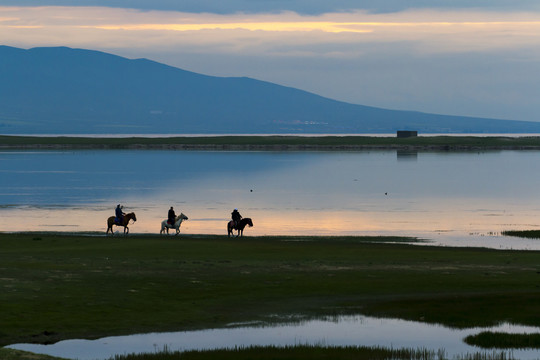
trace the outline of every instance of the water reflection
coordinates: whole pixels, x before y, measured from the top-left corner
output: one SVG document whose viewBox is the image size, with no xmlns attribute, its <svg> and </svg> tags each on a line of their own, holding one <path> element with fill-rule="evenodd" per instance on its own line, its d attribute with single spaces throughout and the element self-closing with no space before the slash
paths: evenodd
<svg viewBox="0 0 540 360">
<path fill-rule="evenodd" d="M 418 152 L 413 150 L 397 150 L 397 160 L 400 161 L 416 161 L 418 157 Z"/>
<path fill-rule="evenodd" d="M 119 202 L 125 206 L 125 212 L 136 212 L 138 221 L 130 227 L 131 233 L 156 233 L 170 206 L 191 218 L 182 225 L 182 234 L 226 234 L 226 223 L 233 208 L 238 208 L 244 216 L 253 218 L 255 226 L 246 230 L 245 235 L 285 234 L 290 235 L 406 235 L 432 239 L 438 244 L 540 249 L 539 241 L 525 241 L 497 236 L 502 230 L 538 228 L 540 189 L 536 181 L 540 176 L 540 168 L 529 165 L 540 160 L 539 151 L 512 151 L 473 153 L 445 153 L 421 152 L 406 156 L 394 151 L 336 152 L 256 152 L 116 151 L 0 151 L 0 231 L 106 231 L 106 218 L 114 213 L 114 208 Z M 415 161 L 400 161 L 411 156 Z"/>
<path fill-rule="evenodd" d="M 395 348 L 426 348 L 434 350 L 444 349 L 449 358 L 481 351 L 479 348 L 468 345 L 462 341 L 466 336 L 489 330 L 510 333 L 538 333 L 540 328 L 529 327 L 506 324 L 491 328 L 477 328 L 461 330 L 455 330 L 440 326 L 394 319 L 380 319 L 361 316 L 347 316 L 321 320 L 313 320 L 287 325 L 250 327 L 238 327 L 223 329 L 166 333 L 157 333 L 127 336 L 109 337 L 91 341 L 87 340 L 70 340 L 51 345 L 19 344 L 10 346 L 11 348 L 62 357 L 84 360 L 109 359 L 116 354 L 154 352 L 165 347 L 172 351 L 198 350 L 257 345 L 271 345 L 282 346 L 304 344 L 335 346 L 381 346 Z M 512 350 L 513 357 L 521 359 L 535 359 L 539 356 L 537 350 Z"/>
</svg>

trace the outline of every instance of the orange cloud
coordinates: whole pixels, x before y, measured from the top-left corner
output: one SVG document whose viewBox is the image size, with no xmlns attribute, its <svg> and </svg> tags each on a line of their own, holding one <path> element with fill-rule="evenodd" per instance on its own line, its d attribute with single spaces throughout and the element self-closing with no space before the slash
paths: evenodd
<svg viewBox="0 0 540 360">
<path fill-rule="evenodd" d="M 99 48 L 161 48 L 173 46 L 194 46 L 198 51 L 213 52 L 232 51 L 236 53 L 241 50 L 247 53 L 272 53 L 272 49 L 279 48 L 279 54 L 283 56 L 283 45 L 288 45 L 287 51 L 318 56 L 326 44 L 350 44 L 349 49 L 328 50 L 328 56 L 356 56 L 362 53 L 356 45 L 365 43 L 376 44 L 396 44 L 401 42 L 414 45 L 415 51 L 432 52 L 476 52 L 497 49 L 505 50 L 519 47 L 538 48 L 540 28 L 540 13 L 502 13 L 471 11 L 410 11 L 386 14 L 371 14 L 360 11 L 348 13 L 332 13 L 315 16 L 307 16 L 289 12 L 277 14 L 194 14 L 169 11 L 146 11 L 101 7 L 0 7 L 0 43 L 26 46 L 60 45 Z M 189 32 L 189 36 L 181 35 Z"/>
<path fill-rule="evenodd" d="M 137 24 L 115 25 L 108 25 L 96 26 L 96 28 L 108 30 L 161 30 L 184 31 L 213 30 L 232 30 L 239 29 L 253 31 L 297 32 L 310 31 L 320 31 L 336 33 L 345 32 L 353 32 L 357 33 L 370 32 L 373 30 L 349 28 L 352 26 L 357 26 L 357 23 L 320 22 L 275 22 L 241 22 L 219 23 L 204 23 L 182 24 Z"/>
</svg>

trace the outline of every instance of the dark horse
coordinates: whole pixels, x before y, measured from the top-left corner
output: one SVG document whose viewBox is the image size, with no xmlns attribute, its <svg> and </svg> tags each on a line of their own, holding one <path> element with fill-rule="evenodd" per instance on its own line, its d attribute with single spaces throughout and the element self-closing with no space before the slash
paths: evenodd
<svg viewBox="0 0 540 360">
<path fill-rule="evenodd" d="M 239 221 L 237 226 L 235 228 L 234 223 L 234 221 L 230 220 L 227 226 L 228 236 L 230 237 L 234 229 L 238 231 L 238 234 L 235 236 L 237 237 L 241 235 L 242 237 L 243 235 L 243 231 L 247 224 L 251 227 L 253 226 L 253 222 L 252 222 L 251 218 L 244 218 Z"/>
<path fill-rule="evenodd" d="M 128 225 L 130 220 L 133 219 L 134 223 L 137 220 L 134 212 L 124 215 L 122 224 L 119 224 L 115 222 L 115 216 L 112 216 L 108 218 L 107 222 L 107 226 L 108 226 L 106 234 L 108 234 L 110 229 L 111 235 L 113 234 L 112 226 L 114 225 L 119 226 L 123 226 L 124 228 L 124 235 L 130 232 L 129 231 Z"/>
</svg>

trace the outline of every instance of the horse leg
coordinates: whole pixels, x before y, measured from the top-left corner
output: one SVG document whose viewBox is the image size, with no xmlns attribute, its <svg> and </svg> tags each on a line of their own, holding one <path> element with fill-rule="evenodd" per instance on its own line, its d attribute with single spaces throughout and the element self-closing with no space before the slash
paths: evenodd
<svg viewBox="0 0 540 360">
<path fill-rule="evenodd" d="M 168 231 L 169 229 L 167 224 L 163 225 L 162 223 L 160 234 L 166 233 L 164 232 L 166 231 L 167 233 L 168 235 Z"/>
</svg>

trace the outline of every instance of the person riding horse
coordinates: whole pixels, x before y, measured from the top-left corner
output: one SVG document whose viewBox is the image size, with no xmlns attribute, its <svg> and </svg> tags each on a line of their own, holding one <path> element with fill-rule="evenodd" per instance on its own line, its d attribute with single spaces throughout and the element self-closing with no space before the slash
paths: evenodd
<svg viewBox="0 0 540 360">
<path fill-rule="evenodd" d="M 231 214 L 233 222 L 234 222 L 234 227 L 237 228 L 239 222 L 242 218 L 241 214 L 237 211 L 239 210 L 235 208 Z"/>
<path fill-rule="evenodd" d="M 120 204 L 118 204 L 115 210 L 115 223 L 118 224 L 122 224 L 123 222 L 123 218 L 125 214 L 122 210 L 123 206 L 122 208 Z"/>
<path fill-rule="evenodd" d="M 172 226 L 174 226 L 176 217 L 173 207 L 171 205 L 171 207 L 168 212 L 168 223 Z"/>
</svg>

